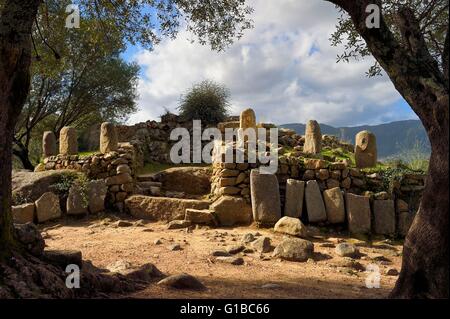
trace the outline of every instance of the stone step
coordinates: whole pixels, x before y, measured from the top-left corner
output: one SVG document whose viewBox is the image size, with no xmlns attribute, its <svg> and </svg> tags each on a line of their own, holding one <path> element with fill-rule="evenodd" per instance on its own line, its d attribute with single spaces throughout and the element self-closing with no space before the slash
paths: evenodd
<svg viewBox="0 0 450 319">
<path fill-rule="evenodd" d="M 156 178 L 155 174 L 146 174 L 144 175 L 137 175 L 136 178 L 138 182 L 154 182 Z"/>
</svg>

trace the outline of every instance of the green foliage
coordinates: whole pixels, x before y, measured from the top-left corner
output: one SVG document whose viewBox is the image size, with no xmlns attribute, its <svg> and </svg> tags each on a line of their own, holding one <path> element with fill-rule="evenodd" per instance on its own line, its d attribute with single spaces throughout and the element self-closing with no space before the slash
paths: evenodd
<svg viewBox="0 0 450 319">
<path fill-rule="evenodd" d="M 335 161 L 349 160 L 352 165 L 356 162 L 355 161 L 354 154 L 345 150 L 340 147 L 338 148 L 333 148 L 335 149 L 327 148 L 323 148 L 321 152 L 321 155 L 326 156 L 324 157 L 334 158 L 334 162 Z"/>
<path fill-rule="evenodd" d="M 69 193 L 70 188 L 73 184 L 79 177 L 77 173 L 67 172 L 69 173 L 64 173 L 59 176 L 58 181 L 54 184 L 50 186 L 51 190 L 60 195 L 65 195 Z"/>
<path fill-rule="evenodd" d="M 398 13 L 402 8 L 407 7 L 411 8 L 419 22 L 421 30 L 423 33 L 428 49 L 442 69 L 442 60 L 441 55 L 444 50 L 445 40 L 445 36 L 448 26 L 449 12 L 448 8 L 449 4 L 447 0 L 443 1 L 403 0 L 384 0 L 382 3 L 382 13 L 386 23 L 393 34 L 402 45 L 407 46 L 411 44 L 405 42 L 399 31 L 398 24 Z M 338 20 L 336 30 L 332 35 L 330 39 L 332 45 L 337 46 L 344 45 L 344 52 L 337 56 L 337 61 L 349 62 L 370 56 L 371 54 L 365 42 L 355 29 L 352 21 L 348 15 L 340 8 L 339 9 L 341 14 Z M 366 74 L 369 76 L 381 75 L 382 69 L 377 61 L 371 66 Z"/>
<path fill-rule="evenodd" d="M 229 106 L 229 100 L 230 94 L 227 88 L 212 81 L 206 80 L 193 86 L 182 98 L 178 109 L 182 118 L 187 121 L 196 120 L 200 120 L 206 124 L 216 124 L 222 121 L 226 118 Z"/>
</svg>

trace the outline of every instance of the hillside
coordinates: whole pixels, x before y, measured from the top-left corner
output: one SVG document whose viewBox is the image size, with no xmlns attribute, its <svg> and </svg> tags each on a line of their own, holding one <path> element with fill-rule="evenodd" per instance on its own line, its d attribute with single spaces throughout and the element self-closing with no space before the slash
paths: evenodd
<svg viewBox="0 0 450 319">
<path fill-rule="evenodd" d="M 332 126 L 320 123 L 322 134 L 328 134 L 338 136 L 341 140 L 350 141 L 353 145 L 355 136 L 359 131 L 368 130 L 372 132 L 376 135 L 379 155 L 379 158 L 395 157 L 402 153 L 413 149 L 417 151 L 418 147 L 422 153 L 430 154 L 430 145 L 425 130 L 419 120 L 407 120 L 375 125 L 367 125 L 351 127 L 340 127 L 336 128 Z M 295 130 L 299 134 L 304 134 L 305 130 L 305 124 L 297 123 L 279 125 L 282 127 Z"/>
</svg>

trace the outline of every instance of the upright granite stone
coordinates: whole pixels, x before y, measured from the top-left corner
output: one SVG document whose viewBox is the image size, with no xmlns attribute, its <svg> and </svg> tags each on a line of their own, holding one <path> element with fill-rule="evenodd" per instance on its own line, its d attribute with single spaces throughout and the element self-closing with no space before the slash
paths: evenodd
<svg viewBox="0 0 450 319">
<path fill-rule="evenodd" d="M 105 200 L 108 189 L 104 180 L 94 180 L 90 181 L 87 187 L 88 199 L 88 208 L 90 213 L 94 214 L 105 210 Z"/>
<path fill-rule="evenodd" d="M 355 142 L 355 158 L 356 166 L 359 168 L 374 167 L 377 163 L 377 151 L 376 138 L 374 134 L 368 131 L 361 131 L 356 135 Z"/>
<path fill-rule="evenodd" d="M 319 186 L 316 180 L 311 180 L 306 183 L 305 198 L 308 217 L 309 222 L 321 222 L 327 220 L 327 216 L 325 207 L 320 190 Z"/>
<path fill-rule="evenodd" d="M 63 155 L 76 155 L 78 152 L 77 133 L 75 128 L 71 127 L 63 127 L 60 132 L 59 147 L 59 153 Z"/>
<path fill-rule="evenodd" d="M 365 234 L 370 233 L 371 227 L 371 216 L 370 201 L 369 197 L 356 195 L 351 193 L 346 193 L 345 197 L 346 201 L 347 214 L 348 218 L 348 226 L 350 233 L 357 234 Z"/>
<path fill-rule="evenodd" d="M 321 151 L 322 140 L 322 136 L 319 123 L 317 121 L 313 120 L 309 120 L 306 125 L 305 134 L 305 142 L 303 148 L 303 152 L 309 154 L 319 154 Z"/>
<path fill-rule="evenodd" d="M 105 154 L 112 151 L 116 151 L 118 148 L 118 138 L 115 125 L 111 123 L 105 122 L 101 124 L 100 137 L 100 153 Z"/>
<path fill-rule="evenodd" d="M 88 198 L 83 189 L 79 183 L 76 182 L 72 184 L 69 190 L 67 201 L 66 203 L 67 215 L 82 215 L 87 214 L 88 210 L 87 211 L 88 205 Z"/>
<path fill-rule="evenodd" d="M 51 220 L 61 217 L 61 212 L 59 200 L 59 197 L 51 192 L 46 192 L 35 202 L 36 212 L 38 222 L 40 223 Z"/>
<path fill-rule="evenodd" d="M 300 218 L 302 215 L 303 204 L 305 185 L 306 182 L 292 179 L 288 179 L 286 183 L 286 194 L 284 211 L 284 215 L 291 217 Z"/>
<path fill-rule="evenodd" d="M 42 145 L 43 157 L 45 158 L 51 156 L 57 155 L 56 143 L 56 139 L 55 134 L 51 131 L 45 131 L 43 134 Z"/>
<path fill-rule="evenodd" d="M 243 129 L 252 128 L 256 128 L 256 116 L 254 110 L 250 108 L 247 109 L 241 112 L 240 117 L 240 128 Z"/>
<path fill-rule="evenodd" d="M 324 191 L 323 196 L 326 209 L 328 222 L 333 223 L 343 223 L 345 220 L 345 207 L 344 198 L 341 190 L 338 186 Z"/>
<path fill-rule="evenodd" d="M 252 208 L 254 221 L 266 225 L 274 225 L 281 217 L 281 206 L 279 188 L 278 180 L 275 174 L 260 174 L 257 169 L 252 169 L 250 176 L 250 184 Z"/>
<path fill-rule="evenodd" d="M 375 234 L 386 235 L 391 235 L 391 236 L 395 234 L 395 208 L 393 200 L 374 200 L 373 206 L 374 222 L 374 230 Z"/>
<path fill-rule="evenodd" d="M 410 212 L 408 203 L 401 199 L 397 199 L 396 204 L 396 210 L 397 216 L 396 220 L 397 230 L 396 230 L 399 236 L 405 237 L 406 236 L 413 221 L 415 213 L 411 212 Z"/>
</svg>

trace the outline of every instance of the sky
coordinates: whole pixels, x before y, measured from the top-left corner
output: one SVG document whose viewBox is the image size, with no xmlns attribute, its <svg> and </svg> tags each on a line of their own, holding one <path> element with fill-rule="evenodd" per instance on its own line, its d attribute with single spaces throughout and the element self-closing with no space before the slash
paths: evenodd
<svg viewBox="0 0 450 319">
<path fill-rule="evenodd" d="M 279 124 L 304 123 L 310 119 L 335 126 L 354 126 L 366 124 L 377 124 L 418 118 L 395 89 L 387 76 L 367 78 L 365 73 L 373 62 L 373 58 L 347 63 L 336 63 L 336 56 L 342 52 L 342 48 L 331 46 L 329 39 L 335 28 L 338 13 L 334 6 L 325 1 L 297 0 L 280 0 L 274 1 L 250 0 L 249 4 L 255 9 L 252 17 L 255 27 L 247 31 L 243 37 L 224 52 L 214 52 L 209 47 L 188 41 L 194 37 L 182 29 L 175 40 L 165 39 L 152 51 L 143 50 L 138 47 L 129 47 L 124 54 L 124 59 L 137 62 L 141 68 L 138 89 L 138 112 L 130 116 L 129 124 L 159 119 L 166 109 L 175 112 L 181 96 L 196 83 L 208 79 L 225 85 L 231 92 L 231 115 L 239 115 L 240 111 L 250 107 L 255 110 L 258 122 Z"/>
</svg>

